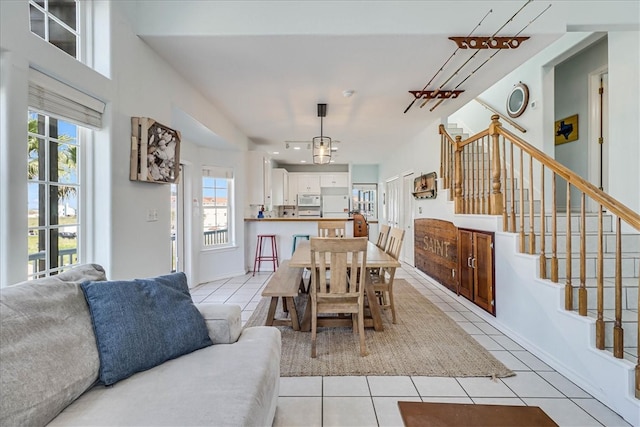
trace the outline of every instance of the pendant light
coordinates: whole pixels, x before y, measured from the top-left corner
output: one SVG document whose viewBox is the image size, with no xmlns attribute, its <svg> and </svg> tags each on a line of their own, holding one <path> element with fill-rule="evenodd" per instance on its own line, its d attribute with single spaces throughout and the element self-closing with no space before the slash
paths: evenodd
<svg viewBox="0 0 640 427">
<path fill-rule="evenodd" d="M 326 115 L 327 104 L 317 104 L 317 114 L 321 119 L 320 136 L 313 137 L 313 164 L 329 164 L 331 160 L 331 138 L 323 135 L 323 119 Z"/>
</svg>

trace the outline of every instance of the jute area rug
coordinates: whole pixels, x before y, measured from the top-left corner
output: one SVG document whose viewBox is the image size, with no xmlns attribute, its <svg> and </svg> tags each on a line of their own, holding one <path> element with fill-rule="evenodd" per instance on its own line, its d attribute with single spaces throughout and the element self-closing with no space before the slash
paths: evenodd
<svg viewBox="0 0 640 427">
<path fill-rule="evenodd" d="M 319 328 L 317 336 L 317 358 L 311 358 L 311 333 L 297 331 L 285 326 L 278 326 L 282 334 L 281 377 L 304 376 L 358 376 L 369 375 L 392 376 L 402 375 L 454 377 L 508 377 L 514 374 L 486 350 L 442 311 L 403 279 L 395 279 L 394 293 L 397 316 L 397 324 L 391 324 L 391 312 L 382 312 L 384 331 L 377 332 L 369 328 L 365 331 L 368 356 L 360 357 L 358 335 L 349 328 Z M 263 298 L 244 327 L 264 325 L 268 309 L 269 298 Z M 305 308 L 307 295 L 299 296 L 296 305 L 301 316 Z M 284 317 L 279 303 L 276 317 Z"/>
</svg>

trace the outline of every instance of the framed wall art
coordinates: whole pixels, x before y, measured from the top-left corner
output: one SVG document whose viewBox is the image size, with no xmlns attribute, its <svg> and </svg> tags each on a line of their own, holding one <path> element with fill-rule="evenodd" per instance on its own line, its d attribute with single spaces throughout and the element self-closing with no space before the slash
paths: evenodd
<svg viewBox="0 0 640 427">
<path fill-rule="evenodd" d="M 181 136 L 180 132 L 163 125 L 152 119 L 144 117 L 131 117 L 132 126 L 130 168 L 130 180 L 157 183 L 174 183 L 178 180 L 180 160 L 179 160 Z"/>
<path fill-rule="evenodd" d="M 555 145 L 558 145 L 574 141 L 579 138 L 578 131 L 578 114 L 559 120 L 555 122 Z"/>
<path fill-rule="evenodd" d="M 437 197 L 437 175 L 435 171 L 430 173 L 421 175 L 421 176 L 414 179 L 414 189 L 413 196 L 417 198 L 425 198 L 429 199 Z"/>
</svg>

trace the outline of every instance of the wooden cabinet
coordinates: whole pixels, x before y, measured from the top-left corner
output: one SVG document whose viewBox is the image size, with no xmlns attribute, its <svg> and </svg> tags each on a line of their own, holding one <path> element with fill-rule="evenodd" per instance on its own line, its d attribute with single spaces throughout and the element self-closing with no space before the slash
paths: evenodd
<svg viewBox="0 0 640 427">
<path fill-rule="evenodd" d="M 349 188 L 348 180 L 349 182 L 348 173 L 337 173 L 335 174 L 322 174 L 320 177 L 320 186 L 324 188 L 335 188 L 340 187 Z"/>
<path fill-rule="evenodd" d="M 271 160 L 266 154 L 258 151 L 247 151 L 246 163 L 248 172 L 247 193 L 247 204 L 252 205 L 263 205 L 268 209 L 271 205 L 271 170 L 272 172 Z"/>
<path fill-rule="evenodd" d="M 273 206 L 290 205 L 289 198 L 289 181 L 288 170 L 281 168 L 273 168 L 272 171 L 272 202 Z"/>
<path fill-rule="evenodd" d="M 316 194 L 320 194 L 320 174 L 299 174 L 297 177 L 297 181 L 298 193 Z"/>
<path fill-rule="evenodd" d="M 458 247 L 459 281 L 458 293 L 495 316 L 494 262 L 493 233 L 459 228 L 458 233 Z"/>
</svg>

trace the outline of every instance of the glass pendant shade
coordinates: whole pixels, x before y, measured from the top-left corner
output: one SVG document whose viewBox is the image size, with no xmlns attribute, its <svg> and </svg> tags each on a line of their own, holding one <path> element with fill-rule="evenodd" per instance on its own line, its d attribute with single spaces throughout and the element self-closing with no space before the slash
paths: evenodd
<svg viewBox="0 0 640 427">
<path fill-rule="evenodd" d="M 331 138 L 324 136 L 318 136 L 313 138 L 313 164 L 326 164 L 330 163 L 331 157 Z"/>
</svg>

